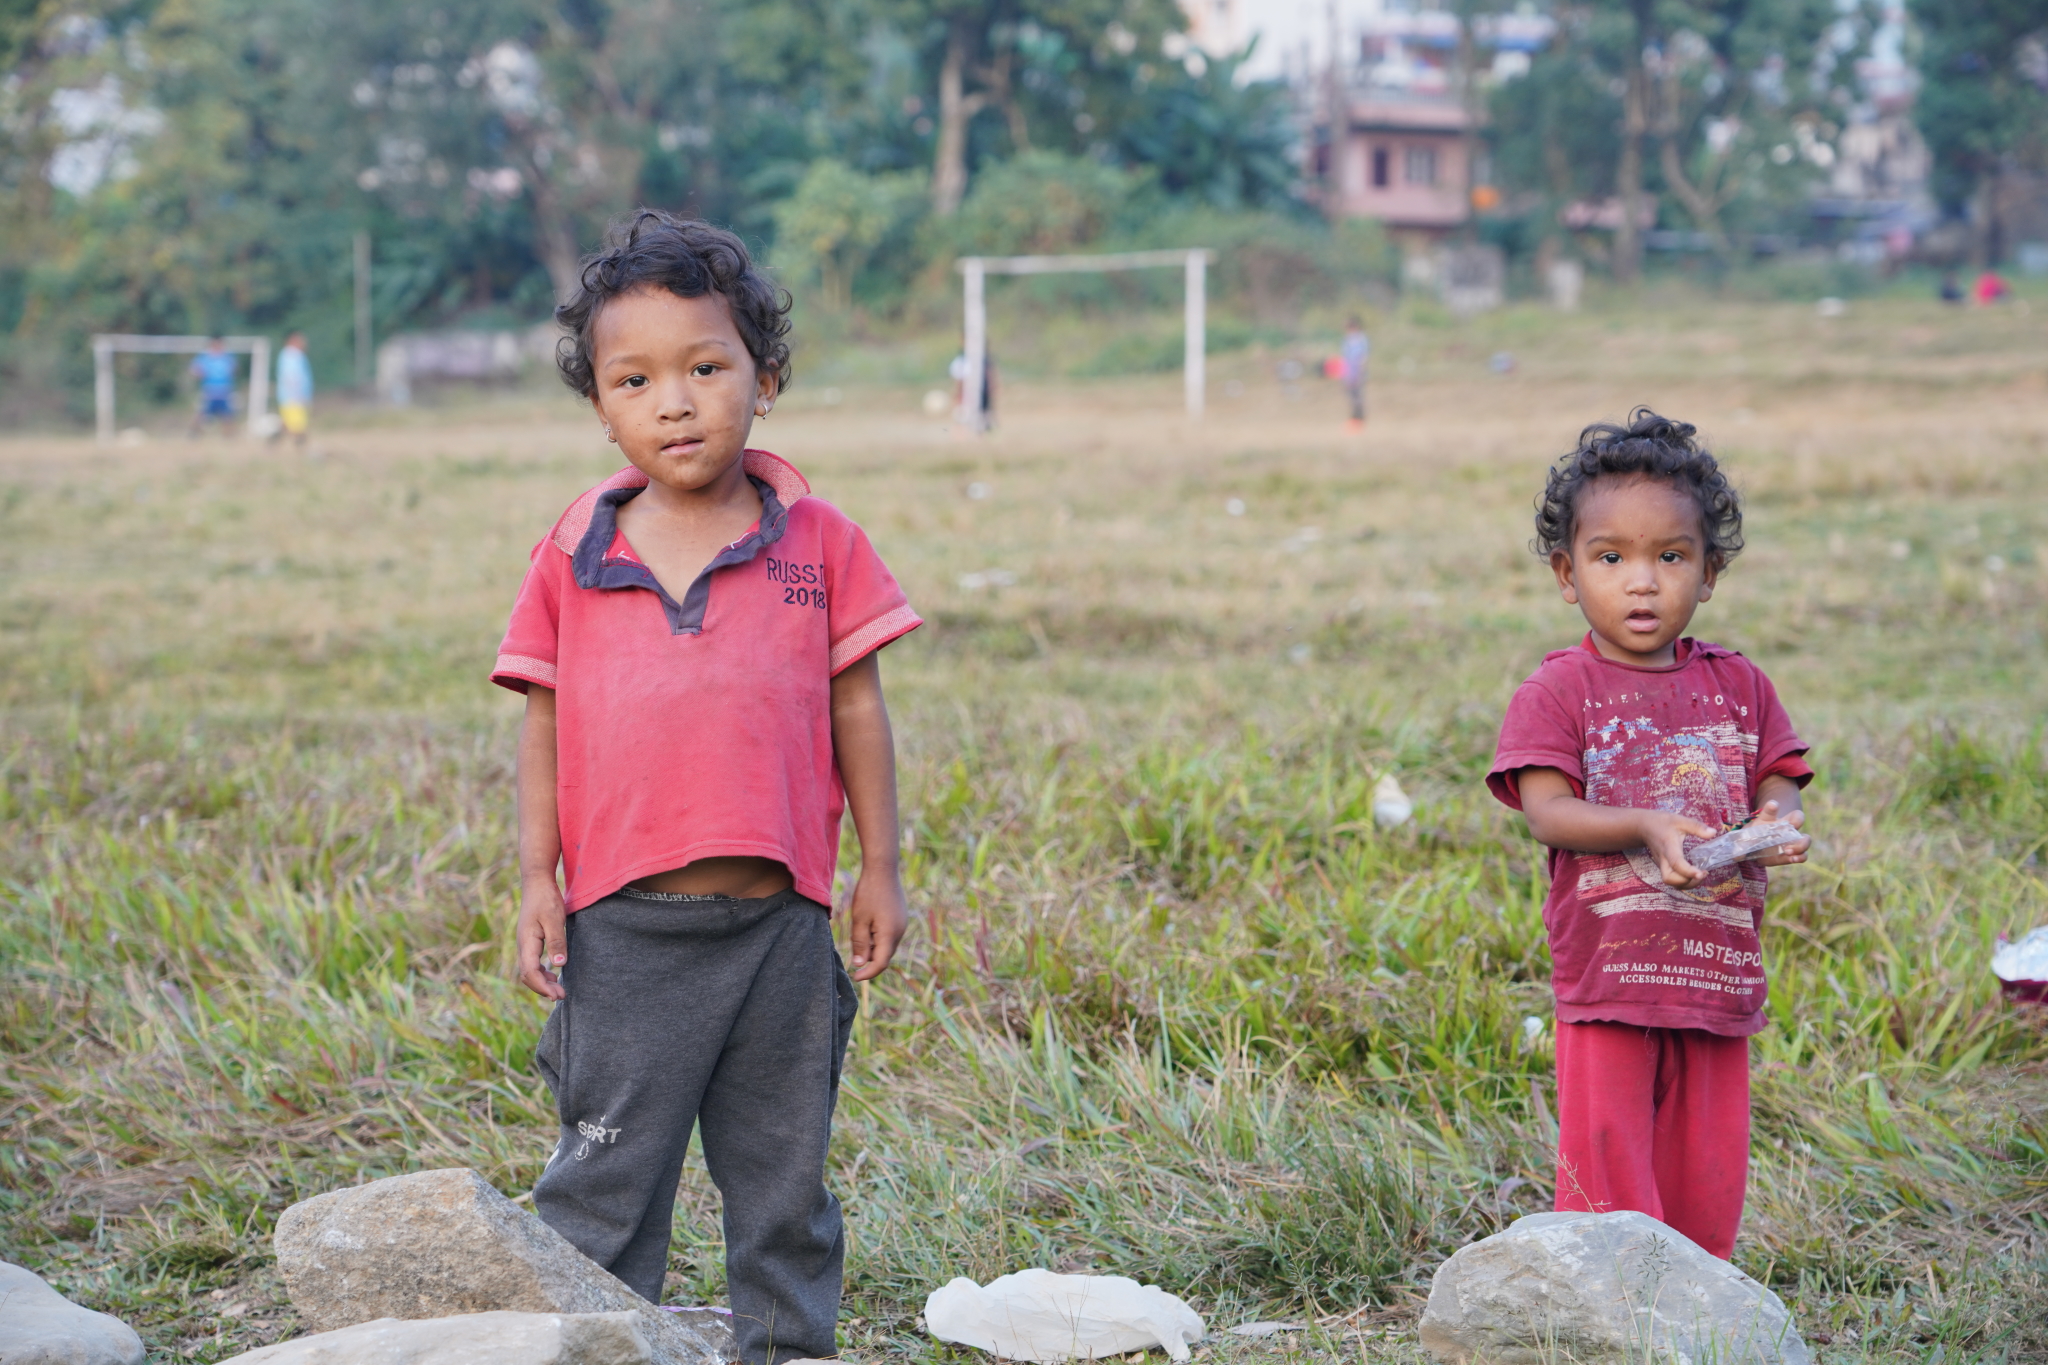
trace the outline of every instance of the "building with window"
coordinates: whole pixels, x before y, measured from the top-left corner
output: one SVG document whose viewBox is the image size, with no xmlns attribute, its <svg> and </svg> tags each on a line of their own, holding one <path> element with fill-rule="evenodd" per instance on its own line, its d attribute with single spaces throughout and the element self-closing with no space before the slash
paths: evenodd
<svg viewBox="0 0 2048 1365">
<path fill-rule="evenodd" d="M 1465 223 L 1493 198 L 1475 110 L 1484 108 L 1477 87 L 1488 81 L 1512 79 L 1528 71 L 1531 54 L 1551 38 L 1555 22 L 1535 13 L 1478 16 L 1468 36 L 1453 10 L 1402 7 L 1392 0 L 1373 0 L 1344 19 L 1332 18 L 1329 58 L 1319 75 L 1299 83 L 1312 131 L 1307 169 L 1322 205 L 1333 216 L 1372 217 L 1402 236 L 1438 238 Z"/>
<path fill-rule="evenodd" d="M 1349 98 L 1341 107 L 1342 124 L 1331 132 L 1327 154 L 1320 157 L 1325 208 L 1334 215 L 1374 218 L 1394 227 L 1439 232 L 1461 225 L 1470 214 L 1471 150 L 1466 112 L 1450 100 L 1391 100 L 1367 96 Z"/>
</svg>

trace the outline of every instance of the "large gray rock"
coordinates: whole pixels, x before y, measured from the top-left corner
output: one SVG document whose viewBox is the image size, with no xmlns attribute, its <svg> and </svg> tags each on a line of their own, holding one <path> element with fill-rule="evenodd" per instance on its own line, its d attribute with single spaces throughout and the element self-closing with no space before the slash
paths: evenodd
<svg viewBox="0 0 2048 1365">
<path fill-rule="evenodd" d="M 277 1261 L 294 1308 L 309 1327 L 325 1332 L 380 1318 L 423 1319 L 492 1312 L 575 1314 L 636 1313 L 656 1365 L 716 1365 L 737 1355 L 729 1322 L 708 1309 L 676 1313 L 657 1309 L 531 1214 L 519 1208 L 469 1169 L 445 1169 L 395 1177 L 321 1195 L 291 1206 L 280 1217 L 273 1235 Z"/>
<path fill-rule="evenodd" d="M 145 1355 L 143 1344 L 134 1330 L 118 1319 L 71 1303 L 34 1273 L 12 1263 L 0 1262 L 0 1365 L 142 1365 Z"/>
<path fill-rule="evenodd" d="M 420 1320 L 379 1319 L 266 1347 L 233 1358 L 231 1365 L 647 1365 L 653 1358 L 636 1313 L 558 1314 L 491 1312 Z"/>
<path fill-rule="evenodd" d="M 1437 1271 L 1420 1325 L 1421 1344 L 1444 1365 L 1547 1365 L 1560 1360 L 1668 1365 L 1807 1365 L 1809 1352 L 1776 1294 L 1665 1225 L 1638 1212 L 1537 1214 L 1520 1218 L 1505 1231 L 1460 1249 Z"/>
</svg>

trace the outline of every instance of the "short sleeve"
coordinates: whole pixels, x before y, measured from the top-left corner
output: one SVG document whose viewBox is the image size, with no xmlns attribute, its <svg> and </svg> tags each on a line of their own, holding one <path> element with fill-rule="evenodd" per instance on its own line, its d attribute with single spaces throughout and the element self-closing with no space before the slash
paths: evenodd
<svg viewBox="0 0 2048 1365">
<path fill-rule="evenodd" d="M 1768 677 L 1760 669 L 1755 672 L 1758 703 L 1758 744 L 1755 783 L 1760 784 L 1766 776 L 1778 775 L 1790 778 L 1803 788 L 1815 774 L 1803 757 L 1809 750 L 1796 733 Z"/>
<path fill-rule="evenodd" d="M 1520 685 L 1512 698 L 1504 720 L 1494 760 L 1486 780 L 1491 794 L 1514 810 L 1522 809 L 1517 774 L 1526 767 L 1558 768 L 1569 778 L 1576 793 L 1583 793 L 1584 782 L 1581 726 L 1550 689 L 1533 677 Z"/>
<path fill-rule="evenodd" d="M 869 654 L 923 624 L 908 602 L 905 594 L 858 525 L 844 519 L 825 535 L 828 628 L 830 641 L 829 671 L 834 676 Z"/>
<path fill-rule="evenodd" d="M 568 558 L 545 540 L 534 552 L 532 563 L 519 592 L 490 678 L 491 682 L 524 694 L 532 684 L 553 690 L 557 686 L 559 585 L 555 580 Z"/>
</svg>

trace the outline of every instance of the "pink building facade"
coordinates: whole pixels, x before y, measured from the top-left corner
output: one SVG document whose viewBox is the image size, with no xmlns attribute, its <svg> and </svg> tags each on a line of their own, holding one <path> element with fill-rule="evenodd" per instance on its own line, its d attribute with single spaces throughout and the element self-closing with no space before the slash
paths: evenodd
<svg viewBox="0 0 2048 1365">
<path fill-rule="evenodd" d="M 1341 126 L 1327 131 L 1328 143 L 1317 150 L 1329 214 L 1335 215 L 1379 219 L 1390 228 L 1442 233 L 1465 223 L 1471 214 L 1471 146 L 1464 109 L 1451 102 L 1350 100 Z"/>
</svg>

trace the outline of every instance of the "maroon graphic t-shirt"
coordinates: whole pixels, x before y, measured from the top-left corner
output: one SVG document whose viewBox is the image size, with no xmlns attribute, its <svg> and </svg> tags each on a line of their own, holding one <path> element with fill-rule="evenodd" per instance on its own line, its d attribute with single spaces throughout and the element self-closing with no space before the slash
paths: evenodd
<svg viewBox="0 0 2048 1365">
<path fill-rule="evenodd" d="M 1740 654 L 1712 644 L 1681 639 L 1674 665 L 1642 668 L 1600 656 L 1589 636 L 1576 647 L 1551 653 L 1511 699 L 1487 782 L 1500 801 L 1520 810 L 1519 771 L 1535 766 L 1561 770 L 1584 799 L 1605 806 L 1682 812 L 1718 829 L 1756 810 L 1758 784 L 1773 773 L 1805 784 L 1813 772 L 1801 758 L 1805 751 L 1765 674 Z M 1766 986 L 1759 933 L 1765 903 L 1766 869 L 1752 861 L 1719 871 L 1698 888 L 1668 888 L 1646 848 L 1616 853 L 1550 852 L 1552 886 L 1543 911 L 1552 952 L 1557 1018 L 1564 1022 L 1613 1021 L 1649 1027 L 1696 1028 L 1727 1036 L 1747 1036 L 1763 1029 Z"/>
</svg>

